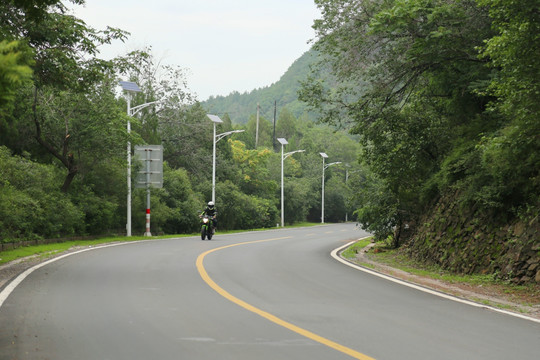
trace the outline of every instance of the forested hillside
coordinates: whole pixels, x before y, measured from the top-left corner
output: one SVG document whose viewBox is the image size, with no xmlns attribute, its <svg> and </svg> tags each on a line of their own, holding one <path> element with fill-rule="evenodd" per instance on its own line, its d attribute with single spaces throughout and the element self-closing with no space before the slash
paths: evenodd
<svg viewBox="0 0 540 360">
<path fill-rule="evenodd" d="M 305 53 L 293 63 L 283 76 L 275 83 L 263 88 L 257 89 L 244 93 L 234 92 L 226 96 L 221 96 L 211 97 L 202 103 L 211 113 L 222 114 L 228 113 L 235 123 L 246 124 L 251 116 L 257 112 L 257 107 L 258 103 L 260 107 L 260 116 L 264 116 L 267 119 L 273 120 L 274 114 L 274 104 L 278 112 L 285 107 L 297 118 L 306 115 L 307 108 L 306 104 L 298 100 L 298 91 L 300 88 L 300 82 L 306 79 L 310 70 L 310 66 L 316 62 L 318 54 L 313 50 Z M 308 115 L 313 121 L 316 117 L 316 113 L 312 113 Z"/>
<path fill-rule="evenodd" d="M 153 58 L 151 48 L 140 49 L 109 61 L 99 59 L 98 46 L 129 35 L 120 29 L 93 29 L 69 14 L 60 0 L 34 1 L 7 0 L 0 4 L 0 70 L 0 242 L 7 243 L 80 235 L 125 234 L 127 218 L 127 145 L 160 144 L 164 147 L 164 188 L 151 190 L 151 233 L 156 234 L 192 233 L 199 228 L 199 213 L 211 198 L 212 178 L 213 123 L 207 116 L 209 111 L 194 100 L 186 88 L 184 70 L 179 66 L 163 66 Z M 220 229 L 244 229 L 276 226 L 280 222 L 281 148 L 275 146 L 273 123 L 261 115 L 257 135 L 255 121 L 233 124 L 235 113 L 220 115 L 225 123 L 217 126 L 218 135 L 233 130 L 245 130 L 222 139 L 217 143 L 216 170 L 216 201 Z M 326 221 L 341 221 L 354 210 L 346 184 L 347 163 L 355 167 L 360 145 L 348 135 L 297 116 L 282 106 L 277 112 L 276 137 L 285 137 L 289 143 L 283 151 L 306 150 L 286 159 L 284 163 L 285 222 L 321 221 L 321 180 L 323 161 L 319 153 L 327 152 L 330 161 L 343 163 L 326 170 Z M 146 190 L 132 188 L 132 211 L 133 235 L 145 232 Z M 142 91 L 131 94 L 131 109 L 149 104 L 130 118 L 127 114 L 127 92 L 120 93 L 119 80 L 135 81 Z M 131 183 L 141 165 L 134 161 Z M 294 97 L 295 87 L 289 96 Z"/>
<path fill-rule="evenodd" d="M 356 192 L 359 208 L 356 213 L 360 222 L 380 238 L 388 238 L 396 247 L 404 243 L 413 257 L 461 272 L 483 272 L 510 278 L 518 282 L 540 282 L 540 69 L 540 8 L 537 0 L 412 0 L 408 1 L 338 0 L 317 0 L 323 17 L 313 25 L 318 35 L 315 47 L 325 58 L 301 89 L 301 98 L 328 123 L 350 123 L 351 132 L 359 135 L 363 150 L 361 158 L 372 172 Z M 329 68 L 337 86 L 329 88 L 319 79 Z"/>
<path fill-rule="evenodd" d="M 60 0 L 32 1 L 10 0 L 0 3 L 0 241 L 5 242 L 89 234 L 124 233 L 127 213 L 126 144 L 162 144 L 164 148 L 164 188 L 152 190 L 152 233 L 176 233 L 194 232 L 198 226 L 197 214 L 211 197 L 213 129 L 207 113 L 219 115 L 225 122 L 217 127 L 218 133 L 242 129 L 217 143 L 216 201 L 222 230 L 275 226 L 279 222 L 281 149 L 273 137 L 274 101 L 277 105 L 276 137 L 285 137 L 289 143 L 283 151 L 306 150 L 285 159 L 285 222 L 321 221 L 321 180 L 323 169 L 321 151 L 329 155 L 328 163 L 339 163 L 325 170 L 325 221 L 339 221 L 354 218 L 376 236 L 422 261 L 459 272 L 491 274 L 521 283 L 540 282 L 540 58 L 540 11 L 537 0 L 315 0 L 323 16 L 313 23 L 316 34 L 314 49 L 298 59 L 276 84 L 244 94 L 236 93 L 197 104 L 185 86 L 184 70 L 179 66 L 163 66 L 155 62 L 149 47 L 109 61 L 99 59 L 98 46 L 129 35 L 120 29 L 95 30 L 67 13 Z M 118 80 L 136 81 L 142 91 L 132 96 L 131 107 L 156 101 L 128 120 L 126 94 L 118 95 Z M 133 233 L 145 232 L 145 190 L 133 191 Z M 258 102 L 262 111 L 258 127 L 255 118 Z M 348 129 L 349 134 L 334 129 Z"/>
</svg>

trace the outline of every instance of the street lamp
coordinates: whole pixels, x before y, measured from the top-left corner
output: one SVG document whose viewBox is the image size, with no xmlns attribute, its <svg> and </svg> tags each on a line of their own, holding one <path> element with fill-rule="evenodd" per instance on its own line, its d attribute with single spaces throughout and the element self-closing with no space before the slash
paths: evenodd
<svg viewBox="0 0 540 360">
<path fill-rule="evenodd" d="M 140 110 L 157 102 L 155 101 L 139 105 L 131 108 L 131 93 L 141 92 L 141 90 L 136 83 L 132 82 L 124 81 L 119 81 L 120 84 L 124 91 L 126 91 L 127 105 L 127 113 L 128 117 L 127 126 L 127 131 L 129 135 L 131 131 L 131 127 L 129 118 L 137 114 Z M 127 160 L 128 164 L 127 169 L 127 222 L 126 224 L 127 236 L 131 236 L 131 144 L 128 138 L 127 149 Z"/>
<path fill-rule="evenodd" d="M 298 150 L 290 152 L 284 154 L 284 145 L 288 144 L 287 140 L 283 138 L 277 138 L 277 139 L 281 144 L 282 151 L 281 152 L 281 227 L 284 227 L 284 159 L 285 159 L 295 153 L 302 152 L 306 151 L 304 150 Z"/>
<path fill-rule="evenodd" d="M 216 160 L 216 145 L 219 140 L 226 136 L 230 135 L 234 133 L 244 132 L 246 130 L 235 130 L 219 134 L 216 135 L 216 125 L 224 122 L 216 115 L 207 114 L 207 116 L 213 123 L 213 157 L 212 180 L 212 201 L 215 205 L 215 182 Z"/>
<path fill-rule="evenodd" d="M 324 194 L 325 174 L 325 169 L 329 167 L 330 166 L 339 164 L 342 162 L 335 162 L 325 165 L 325 159 L 329 156 L 325 153 L 320 153 L 323 159 L 323 163 L 322 180 L 322 204 L 321 223 L 324 224 Z"/>
</svg>

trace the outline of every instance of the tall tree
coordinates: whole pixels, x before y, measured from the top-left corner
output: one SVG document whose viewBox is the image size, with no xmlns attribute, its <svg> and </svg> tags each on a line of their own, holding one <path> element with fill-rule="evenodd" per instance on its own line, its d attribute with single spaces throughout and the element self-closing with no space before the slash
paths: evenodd
<svg viewBox="0 0 540 360">
<path fill-rule="evenodd" d="M 297 121 L 293 114 L 289 111 L 287 107 L 284 107 L 279 113 L 276 126 L 276 136 L 285 138 L 289 141 L 293 141 L 293 137 L 296 133 L 296 125 Z"/>
<path fill-rule="evenodd" d="M 36 140 L 51 154 L 62 163 L 68 172 L 61 189 L 67 192 L 75 176 L 81 172 L 86 173 L 98 164 L 107 161 L 123 161 L 123 150 L 127 141 L 125 126 L 125 115 L 118 105 L 111 87 L 106 84 L 95 88 L 93 92 L 88 94 L 83 94 L 71 91 L 57 91 L 50 87 L 43 87 L 40 92 L 40 96 L 35 100 L 34 120 L 36 128 Z"/>
<path fill-rule="evenodd" d="M 123 74 L 127 80 L 136 82 L 142 91 L 134 95 L 132 102 L 133 106 L 144 103 L 156 101 L 156 104 L 146 109 L 139 114 L 139 127 L 135 129 L 142 137 L 147 144 L 160 144 L 162 140 L 160 133 L 164 133 L 161 129 L 176 124 L 186 123 L 186 114 L 191 106 L 195 104 L 195 100 L 187 85 L 186 76 L 186 70 L 177 65 L 171 65 L 163 64 L 161 60 L 155 58 L 152 52 L 152 47 L 149 46 L 140 50 L 132 51 L 117 61 L 117 66 Z"/>
<path fill-rule="evenodd" d="M 115 39 L 125 39 L 127 33 L 118 29 L 108 28 L 100 32 L 87 26 L 83 21 L 67 14 L 67 10 L 61 1 L 47 0 L 42 1 L 20 0 L 12 0 L 1 3 L 0 30 L 7 38 L 21 41 L 32 50 L 33 57 L 34 86 L 30 93 L 20 93 L 21 103 L 27 104 L 26 98 L 32 99 L 31 110 L 19 108 L 19 113 L 14 115 L 12 119 L 17 118 L 32 122 L 34 126 L 34 137 L 40 145 L 66 168 L 67 174 L 62 189 L 67 192 L 74 177 L 79 171 L 79 154 L 73 146 L 75 139 L 99 137 L 99 133 L 90 131 L 99 127 L 88 126 L 83 127 L 87 132 L 80 134 L 74 134 L 78 127 L 70 125 L 78 120 L 68 118 L 77 112 L 71 112 L 77 107 L 72 103 L 60 116 L 48 105 L 76 101 L 87 103 L 89 99 L 96 100 L 93 94 L 100 94 L 104 86 L 109 86 L 110 93 L 111 78 L 114 74 L 113 62 L 98 59 L 98 47 Z M 22 125 L 12 120 L 9 124 L 13 127 Z M 71 0 L 77 4 L 84 4 L 83 0 Z M 118 117 L 113 108 L 111 112 L 113 117 Z"/>
<path fill-rule="evenodd" d="M 9 42 L 4 40 L 0 42 L 0 126 L 2 125 L 2 121 L 11 108 L 18 89 L 31 80 L 32 72 L 30 65 L 32 64 L 31 57 L 26 48 L 21 46 L 19 42 L 13 41 Z"/>
<path fill-rule="evenodd" d="M 418 0 L 404 1 L 336 0 L 317 0 L 323 16 L 314 26 L 319 39 L 314 47 L 324 55 L 319 68 L 330 69 L 336 87 L 328 86 L 313 75 L 304 85 L 300 97 L 321 112 L 325 121 L 331 123 L 352 120 L 352 132 L 359 134 L 364 150 L 363 158 L 383 181 L 378 183 L 393 195 L 380 200 L 393 200 L 394 214 L 390 217 L 384 215 L 390 222 L 397 225 L 417 218 L 438 194 L 425 186 L 426 182 L 439 171 L 441 164 L 456 142 L 462 139 L 476 139 L 481 132 L 492 131 L 495 121 L 483 115 L 489 98 L 482 93 L 491 76 L 491 71 L 486 65 L 487 61 L 478 58 L 478 49 L 492 33 L 487 10 L 477 6 L 475 0 Z"/>
<path fill-rule="evenodd" d="M 540 121 L 538 120 L 540 112 L 540 57 L 538 51 L 540 47 L 540 8 L 537 0 L 526 0 L 517 2 L 506 0 L 478 0 L 478 3 L 488 9 L 496 34 L 486 42 L 482 52 L 483 58 L 491 60 L 492 69 L 497 70 L 497 76 L 493 78 L 487 92 L 496 99 L 490 105 L 490 110 L 501 115 L 505 120 L 503 127 L 491 137 L 485 138 L 481 145 L 483 162 L 486 166 L 492 180 L 488 187 L 499 195 L 501 207 L 525 210 L 533 216 L 540 203 Z"/>
<path fill-rule="evenodd" d="M 261 197 L 266 197 L 273 196 L 277 187 L 277 183 L 271 179 L 271 174 L 268 167 L 269 161 L 271 157 L 274 153 L 267 148 L 250 150 L 246 148 L 245 144 L 240 141 L 228 139 L 231 146 L 233 159 L 242 176 L 242 182 L 240 185 L 243 191 L 248 194 L 255 194 Z"/>
</svg>

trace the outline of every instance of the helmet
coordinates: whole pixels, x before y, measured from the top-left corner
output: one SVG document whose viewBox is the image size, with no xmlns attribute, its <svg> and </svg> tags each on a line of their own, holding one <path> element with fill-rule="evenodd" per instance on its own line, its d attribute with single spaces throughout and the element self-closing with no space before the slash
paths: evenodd
<svg viewBox="0 0 540 360">
<path fill-rule="evenodd" d="M 210 201 L 209 203 L 208 201 L 208 206 L 209 208 L 213 208 L 214 206 L 214 202 Z"/>
</svg>

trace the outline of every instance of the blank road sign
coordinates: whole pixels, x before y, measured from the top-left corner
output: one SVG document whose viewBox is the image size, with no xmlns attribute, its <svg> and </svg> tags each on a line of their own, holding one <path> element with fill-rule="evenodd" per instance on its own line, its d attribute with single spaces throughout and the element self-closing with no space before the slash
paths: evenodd
<svg viewBox="0 0 540 360">
<path fill-rule="evenodd" d="M 135 159 L 138 161 L 140 168 L 137 175 L 135 183 L 135 187 L 140 188 L 146 188 L 148 184 L 152 188 L 163 188 L 163 147 L 160 145 L 144 145 L 144 146 L 135 146 Z M 148 182 L 148 173 L 150 176 L 150 182 Z"/>
</svg>

